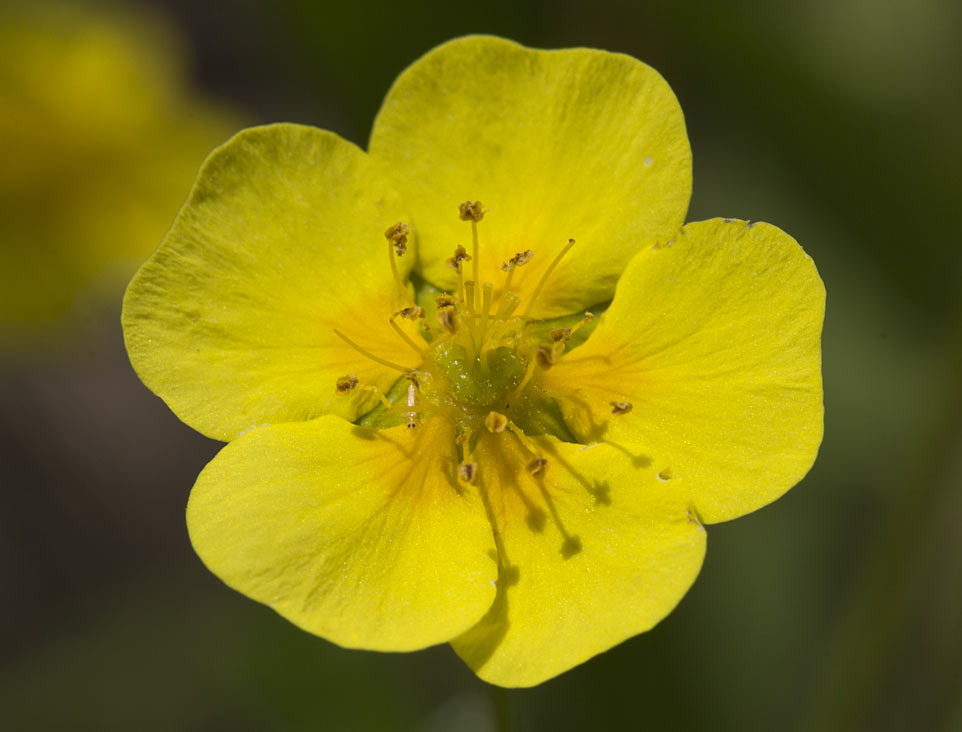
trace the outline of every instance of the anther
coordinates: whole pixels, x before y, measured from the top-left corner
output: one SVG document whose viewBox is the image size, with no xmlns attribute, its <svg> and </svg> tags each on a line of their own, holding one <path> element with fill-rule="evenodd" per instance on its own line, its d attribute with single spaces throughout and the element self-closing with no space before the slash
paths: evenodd
<svg viewBox="0 0 962 732">
<path fill-rule="evenodd" d="M 484 423 L 489 432 L 496 433 L 504 432 L 508 425 L 508 420 L 506 416 L 491 410 L 485 418 Z"/>
<path fill-rule="evenodd" d="M 461 220 L 468 221 L 478 222 L 482 220 L 485 212 L 481 201 L 465 201 L 459 205 L 459 215 Z"/>
<path fill-rule="evenodd" d="M 474 462 L 470 463 L 463 463 L 459 465 L 458 471 L 458 475 L 461 481 L 474 485 L 478 474 L 478 465 Z"/>
<path fill-rule="evenodd" d="M 461 263 L 465 261 L 471 261 L 472 257 L 469 255 L 464 247 L 459 245 L 455 250 L 454 255 L 446 260 L 446 265 L 451 268 L 460 271 Z"/>
<path fill-rule="evenodd" d="M 501 270 L 506 272 L 510 270 L 511 267 L 518 266 L 523 266 L 531 260 L 534 254 L 533 250 L 525 250 L 527 251 L 517 253 L 506 261 L 500 265 Z"/>
<path fill-rule="evenodd" d="M 444 329 L 453 334 L 457 333 L 460 326 L 460 318 L 454 306 L 446 306 L 438 309 L 437 313 L 438 321 Z"/>
<path fill-rule="evenodd" d="M 336 382 L 336 393 L 340 395 L 345 395 L 352 391 L 357 387 L 359 382 L 356 375 L 344 375 L 346 376 L 339 377 Z"/>
<path fill-rule="evenodd" d="M 402 317 L 414 321 L 416 321 L 425 317 L 425 312 L 423 308 L 419 306 L 411 306 L 399 310 L 393 314 L 393 317 Z"/>
<path fill-rule="evenodd" d="M 535 355 L 538 365 L 545 369 L 547 369 L 554 365 L 555 357 L 555 352 L 554 347 L 544 344 L 538 346 Z"/>
<path fill-rule="evenodd" d="M 459 301 L 463 303 L 465 301 L 464 286 L 464 279 L 462 262 L 472 260 L 472 256 L 468 255 L 464 247 L 459 245 L 456 248 L 453 256 L 445 261 L 447 266 L 453 268 L 457 272 L 458 288 L 458 293 Z"/>
<path fill-rule="evenodd" d="M 536 457 L 526 466 L 529 473 L 535 478 L 542 476 L 547 468 L 548 462 L 545 458 L 539 456 Z"/>
<path fill-rule="evenodd" d="M 457 300 L 453 297 L 449 295 L 442 295 L 435 298 L 435 301 L 438 309 L 453 307 L 457 304 Z"/>
<path fill-rule="evenodd" d="M 590 311 L 586 311 L 583 318 L 571 327 L 554 329 L 549 332 L 550 336 L 555 343 L 569 341 L 573 333 L 577 331 L 587 323 L 593 322 L 595 316 Z"/>
<path fill-rule="evenodd" d="M 616 415 L 622 415 L 631 412 L 633 407 L 632 403 L 626 401 L 618 402 L 611 401 L 610 405 L 612 408 L 611 414 Z"/>
<path fill-rule="evenodd" d="M 455 439 L 455 445 L 465 445 L 468 441 L 468 433 L 459 433 Z"/>
<path fill-rule="evenodd" d="M 406 244 L 408 240 L 408 235 L 410 231 L 409 226 L 405 223 L 399 222 L 389 227 L 385 232 L 385 237 L 395 249 L 397 256 L 401 256 L 406 253 L 407 249 Z"/>
</svg>

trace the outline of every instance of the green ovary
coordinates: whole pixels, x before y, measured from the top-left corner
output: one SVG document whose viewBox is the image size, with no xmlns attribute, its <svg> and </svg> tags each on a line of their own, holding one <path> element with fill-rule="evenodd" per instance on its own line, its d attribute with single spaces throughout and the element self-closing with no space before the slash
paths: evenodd
<svg viewBox="0 0 962 732">
<path fill-rule="evenodd" d="M 484 364 L 481 357 L 471 355 L 464 346 L 457 344 L 446 344 L 439 347 L 434 362 L 439 375 L 447 387 L 446 402 L 465 411 L 481 410 L 485 414 L 492 409 L 497 409 L 508 395 L 523 380 L 527 362 L 512 349 L 505 347 L 494 348 L 484 353 Z"/>
<path fill-rule="evenodd" d="M 515 348 L 502 346 L 483 351 L 480 355 L 473 355 L 469 349 L 459 343 L 449 343 L 438 347 L 430 362 L 422 366 L 432 377 L 429 384 L 422 385 L 426 396 L 447 413 L 451 414 L 461 431 L 474 432 L 481 429 L 486 416 L 492 411 L 504 414 L 529 435 L 550 434 L 567 441 L 574 441 L 561 416 L 560 410 L 552 397 L 535 380 L 529 380 L 521 389 L 529 364 L 529 359 L 519 354 Z"/>
</svg>

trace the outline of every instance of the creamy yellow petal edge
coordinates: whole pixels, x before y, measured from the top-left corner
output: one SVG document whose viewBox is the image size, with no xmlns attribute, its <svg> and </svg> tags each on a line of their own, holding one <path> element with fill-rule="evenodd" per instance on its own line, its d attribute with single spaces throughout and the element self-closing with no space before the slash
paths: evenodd
<svg viewBox="0 0 962 732">
<path fill-rule="evenodd" d="M 683 486 L 658 480 L 655 467 L 608 445 L 582 446 L 544 437 L 536 440 L 549 465 L 538 480 L 524 469 L 530 458 L 512 437 L 500 439 L 484 434 L 475 453 L 480 467 L 480 486 L 499 537 L 500 565 L 497 599 L 483 621 L 451 643 L 455 650 L 482 679 L 507 687 L 532 686 L 561 673 L 632 636 L 650 629 L 674 608 L 695 579 L 704 557 L 706 535 L 690 508 L 690 499 Z"/>
<path fill-rule="evenodd" d="M 578 242 L 551 277 L 533 314 L 541 318 L 562 315 L 610 299 L 618 276 L 634 252 L 657 241 L 662 243 L 682 225 L 691 194 L 691 154 L 682 112 L 669 86 L 655 70 L 628 56 L 589 49 L 545 51 L 528 49 L 504 39 L 474 36 L 451 41 L 431 51 L 402 73 L 390 90 L 374 123 L 369 152 L 389 170 L 419 228 L 420 268 L 427 279 L 440 286 L 454 287 L 453 272 L 443 264 L 459 243 L 471 250 L 471 226 L 458 219 L 458 204 L 467 199 L 480 199 L 489 211 L 479 226 L 481 245 L 481 279 L 500 287 L 504 279 L 499 265 L 516 252 L 532 249 L 535 258 L 515 274 L 516 290 L 526 302 L 549 263 L 571 237 Z"/>
<path fill-rule="evenodd" d="M 416 365 L 416 356 L 388 326 L 388 317 L 401 303 L 387 257 L 386 227 L 405 217 L 397 196 L 363 151 L 333 134 L 305 126 L 281 124 L 245 130 L 210 154 L 187 200 L 159 248 L 135 276 L 126 293 L 122 318 L 128 355 L 139 376 L 184 422 L 213 438 L 228 440 L 255 426 L 267 423 L 304 420 L 329 412 L 352 419 L 371 404 L 370 394 L 336 397 L 334 387 L 337 378 L 349 373 L 386 390 L 399 374 L 360 355 L 334 334 L 335 326 L 378 355 L 406 366 Z M 414 257 L 412 251 L 398 263 L 405 275 Z"/>
<path fill-rule="evenodd" d="M 611 306 L 588 341 L 545 374 L 545 386 L 562 395 L 559 399 L 568 427 L 583 440 L 601 439 L 632 446 L 652 456 L 656 467 L 691 492 L 701 519 L 709 524 L 749 513 L 779 497 L 805 475 L 815 459 L 823 434 L 823 416 L 820 337 L 824 314 L 825 290 L 812 261 L 791 237 L 770 224 L 716 219 L 687 225 L 667 246 L 643 251 L 628 265 Z M 612 416 L 610 402 L 631 402 L 631 413 Z"/>
<path fill-rule="evenodd" d="M 357 427 L 336 416 L 324 416 L 310 422 L 276 425 L 257 429 L 228 444 L 202 472 L 190 496 L 187 515 L 191 541 L 206 565 L 230 586 L 271 607 L 298 626 L 343 646 L 385 651 L 409 651 L 448 640 L 480 620 L 495 599 L 496 564 L 491 530 L 476 492 L 462 490 L 457 483 L 453 428 L 444 419 L 427 420 L 414 431 L 405 426 L 379 431 Z"/>
</svg>

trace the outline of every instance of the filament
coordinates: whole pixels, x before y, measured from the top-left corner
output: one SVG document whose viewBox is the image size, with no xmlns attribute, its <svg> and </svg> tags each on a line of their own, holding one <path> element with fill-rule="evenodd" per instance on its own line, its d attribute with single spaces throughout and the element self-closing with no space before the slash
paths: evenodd
<svg viewBox="0 0 962 732">
<path fill-rule="evenodd" d="M 423 348 L 422 348 L 402 330 L 395 321 L 397 315 L 396 313 L 390 317 L 389 323 L 395 331 L 402 339 L 402 340 L 419 354 L 423 356 L 425 352 Z"/>
<path fill-rule="evenodd" d="M 334 332 L 349 345 L 363 355 L 372 360 L 384 366 L 404 373 L 409 373 L 410 369 L 375 355 L 363 348 L 335 327 Z"/>
<path fill-rule="evenodd" d="M 477 227 L 477 220 L 471 219 L 473 251 L 473 278 L 475 283 L 479 282 L 479 241 Z M 473 301 L 473 306 L 475 310 L 479 309 L 477 301 Z"/>
<path fill-rule="evenodd" d="M 575 239 L 569 239 L 567 244 L 551 262 L 542 275 L 528 304 L 522 315 L 523 318 L 528 318 L 547 280 L 561 260 L 567 253 L 575 243 Z"/>
<path fill-rule="evenodd" d="M 413 298 L 401 279 L 397 266 L 393 249 L 394 245 L 390 239 L 388 242 L 388 253 L 393 276 L 396 284 L 398 288 L 401 292 L 405 300 L 411 305 L 415 305 Z"/>
</svg>

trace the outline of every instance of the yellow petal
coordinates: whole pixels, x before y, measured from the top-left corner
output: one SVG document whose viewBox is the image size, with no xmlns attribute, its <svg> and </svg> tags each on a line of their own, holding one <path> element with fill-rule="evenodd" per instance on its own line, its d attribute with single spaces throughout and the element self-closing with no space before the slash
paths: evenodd
<svg viewBox="0 0 962 732">
<path fill-rule="evenodd" d="M 405 217 L 396 195 L 361 150 L 331 133 L 304 126 L 281 124 L 246 130 L 212 153 L 202 168 L 194 188 L 160 247 L 131 282 L 124 301 L 123 321 L 128 354 L 139 376 L 183 421 L 211 437 L 228 441 L 252 427 L 273 422 L 305 420 L 328 412 L 352 419 L 372 403 L 370 395 L 357 390 L 347 398 L 335 395 L 336 378 L 350 373 L 386 391 L 399 374 L 366 358 L 335 335 L 336 327 L 377 355 L 404 366 L 415 366 L 419 357 L 389 328 L 388 317 L 403 304 L 387 258 L 386 227 Z M 399 263 L 405 276 L 415 255 L 412 250 Z"/>
<path fill-rule="evenodd" d="M 188 505 L 188 525 L 193 546 L 209 568 L 230 586 L 271 607 L 301 628 L 344 646 L 389 651 L 413 650 L 448 640 L 476 622 L 494 601 L 496 568 L 492 535 L 482 504 L 474 492 L 462 490 L 454 477 L 457 464 L 452 426 L 442 419 L 427 420 L 414 430 L 402 427 L 379 431 L 354 426 L 337 417 L 328 416 L 309 422 L 258 428 L 226 446 L 199 476 Z"/>
<path fill-rule="evenodd" d="M 459 202 L 479 199 L 489 211 L 479 224 L 481 280 L 500 286 L 505 278 L 498 266 L 518 251 L 533 250 L 534 259 L 515 273 L 516 290 L 525 304 L 551 261 L 571 237 L 578 241 L 549 280 L 532 314 L 541 317 L 559 316 L 610 299 L 618 275 L 635 252 L 670 236 L 683 222 L 691 191 L 690 149 L 681 110 L 669 86 L 655 70 L 628 56 L 587 49 L 536 51 L 502 39 L 476 36 L 455 40 L 434 49 L 407 69 L 393 85 L 375 122 L 369 148 L 372 156 L 385 164 L 418 225 L 422 273 L 434 284 L 452 288 L 455 280 L 443 263 L 459 243 L 471 251 L 471 226 L 458 218 Z M 470 280 L 473 263 L 467 264 L 466 275 Z"/>
<path fill-rule="evenodd" d="M 634 447 L 651 456 L 657 469 L 692 493 L 700 518 L 708 524 L 740 516 L 775 500 L 805 475 L 815 458 L 823 433 L 820 337 L 824 313 L 825 290 L 812 261 L 791 237 L 769 224 L 716 219 L 687 225 L 668 246 L 644 251 L 631 262 L 618 286 L 612 305 L 588 341 L 544 374 L 545 386 L 557 394 L 569 428 L 583 440 L 600 439 Z M 630 413 L 612 415 L 612 402 L 630 402 Z"/>
<path fill-rule="evenodd" d="M 604 444 L 588 448 L 543 436 L 535 441 L 548 463 L 542 475 L 535 479 L 524 466 L 532 459 L 514 438 L 484 434 L 474 454 L 480 466 L 478 481 L 499 536 L 500 566 L 497 599 L 483 621 L 451 643 L 456 651 L 481 678 L 502 686 L 532 686 L 561 673 L 632 636 L 649 629 L 673 609 L 695 579 L 705 554 L 705 531 L 691 512 L 687 492 L 657 479 L 655 468 Z"/>
</svg>

